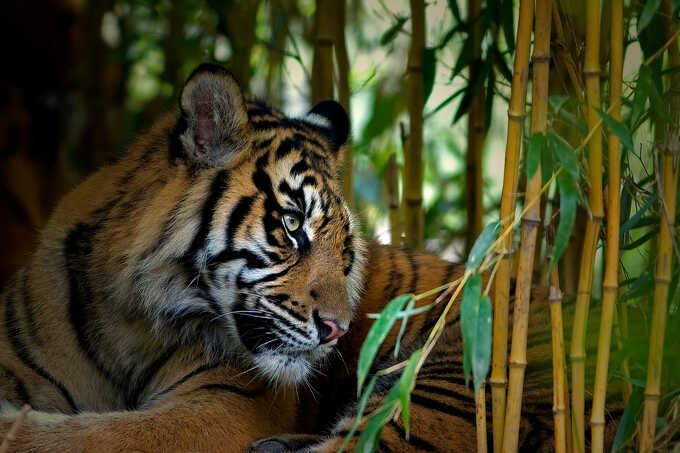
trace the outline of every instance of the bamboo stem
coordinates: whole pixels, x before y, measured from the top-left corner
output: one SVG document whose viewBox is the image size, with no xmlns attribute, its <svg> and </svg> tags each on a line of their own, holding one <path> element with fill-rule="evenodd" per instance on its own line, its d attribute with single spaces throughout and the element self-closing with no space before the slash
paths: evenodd
<svg viewBox="0 0 680 453">
<path fill-rule="evenodd" d="M 550 275 L 550 287 L 549 298 L 552 329 L 553 384 L 553 402 L 555 449 L 555 453 L 567 453 L 567 411 L 566 402 L 567 398 L 565 366 L 562 306 L 563 293 L 560 289 L 557 265 L 552 268 Z"/>
<path fill-rule="evenodd" d="M 336 59 L 338 71 L 338 100 L 345 110 L 351 117 L 350 102 L 350 89 L 349 80 L 350 66 L 345 36 L 346 18 L 346 0 L 336 0 L 335 5 L 337 8 L 337 18 L 335 21 L 335 28 L 334 51 Z M 353 157 L 351 144 L 347 144 L 343 152 L 343 165 L 342 174 L 343 192 L 346 203 L 351 207 L 353 203 Z"/>
<path fill-rule="evenodd" d="M 673 254 L 673 227 L 676 213 L 678 170 L 674 161 L 680 151 L 680 145 L 678 136 L 680 120 L 680 75 L 676 72 L 670 77 L 670 105 L 672 121 L 665 133 L 657 130 L 657 134 L 663 133 L 663 196 L 660 202 L 660 228 L 655 278 L 654 301 L 650 339 L 644 402 L 639 442 L 640 453 L 652 452 L 654 445 L 656 421 L 660 396 L 662 360 L 666 320 L 668 292 L 672 272 Z M 671 37 L 676 33 L 676 27 L 672 21 L 672 9 L 670 0 L 663 0 L 665 30 L 666 36 Z M 668 46 L 668 59 L 670 67 L 678 67 L 680 60 L 677 38 Z"/>
<path fill-rule="evenodd" d="M 468 112 L 467 149 L 466 156 L 465 189 L 467 219 L 466 238 L 466 257 L 477 237 L 482 232 L 483 204 L 482 196 L 483 186 L 483 178 L 482 159 L 485 135 L 484 100 L 485 95 L 483 84 L 478 84 L 478 90 L 473 96 Z M 468 21 L 471 27 L 472 53 L 470 67 L 470 86 L 475 85 L 473 81 L 478 79 L 481 66 L 481 27 L 482 23 L 480 19 L 481 5 L 481 0 L 468 0 Z"/>
<path fill-rule="evenodd" d="M 485 387 L 483 384 L 477 392 L 476 399 L 476 429 L 477 449 L 477 453 L 487 453 L 487 439 L 486 416 L 486 396 Z"/>
<path fill-rule="evenodd" d="M 398 186 L 398 180 L 399 170 L 396 161 L 395 153 L 391 153 L 386 164 L 385 175 L 386 189 L 388 202 L 388 206 L 390 229 L 391 245 L 397 246 L 401 246 L 401 232 L 400 209 Z"/>
<path fill-rule="evenodd" d="M 404 174 L 405 245 L 414 250 L 421 250 L 423 242 L 422 182 L 423 178 L 422 152 L 423 134 L 423 106 L 424 102 L 423 83 L 423 65 L 425 38 L 425 27 L 424 0 L 410 0 L 412 29 L 411 45 L 408 58 L 407 71 L 409 98 L 409 145 L 405 153 Z"/>
<path fill-rule="evenodd" d="M 591 213 L 587 222 L 580 269 L 570 355 L 572 363 L 572 392 L 573 444 L 576 451 L 585 451 L 585 346 L 586 329 L 591 291 L 595 251 L 603 215 L 602 176 L 602 144 L 600 128 L 601 121 L 596 109 L 600 107 L 600 63 L 599 59 L 600 39 L 600 3 L 596 1 L 586 2 L 586 34 L 584 75 L 586 88 L 587 112 L 587 121 L 589 130 L 594 131 L 593 139 L 588 142 L 588 170 L 590 183 L 589 202 Z"/>
<path fill-rule="evenodd" d="M 521 0 L 520 2 L 510 103 L 508 111 L 508 133 L 506 145 L 503 186 L 500 213 L 500 221 L 503 231 L 511 227 L 514 215 L 518 168 L 529 71 L 529 53 L 531 41 L 531 30 L 533 19 L 533 0 Z M 495 453 L 502 453 L 506 399 L 509 299 L 512 235 L 506 234 L 503 240 L 499 242 L 497 250 L 502 257 L 498 268 L 494 291 L 494 310 L 492 371 L 489 381 L 492 388 L 493 442 Z"/>
<path fill-rule="evenodd" d="M 610 133 L 608 153 L 608 205 L 605 268 L 601 319 L 598 346 L 591 421 L 591 434 L 592 438 L 591 449 L 592 453 L 600 453 L 604 452 L 605 410 L 607 383 L 607 376 L 611 343 L 611 335 L 618 285 L 619 253 L 620 176 L 621 156 L 621 145 L 615 133 Z M 610 95 L 610 104 L 611 116 L 618 122 L 621 118 L 621 107 L 623 56 L 623 0 L 611 0 L 611 26 Z"/>
<path fill-rule="evenodd" d="M 517 276 L 517 283 L 514 308 L 509 380 L 503 437 L 503 452 L 517 451 L 518 446 L 524 377 L 527 360 L 526 354 L 531 290 L 538 228 L 540 224 L 540 203 L 536 202 L 523 216 Z M 551 15 L 552 0 L 537 0 L 536 11 L 533 62 L 533 90 L 532 94 L 533 104 L 531 114 L 531 134 L 545 133 L 547 121 L 549 82 Z M 540 164 L 527 183 L 525 201 L 540 199 L 542 177 Z"/>
<path fill-rule="evenodd" d="M 314 50 L 312 74 L 311 100 L 313 105 L 323 100 L 333 98 L 333 65 L 332 54 L 334 37 L 332 33 L 333 29 L 331 16 L 329 12 L 331 8 L 330 0 L 316 0 L 315 19 L 315 29 Z"/>
</svg>

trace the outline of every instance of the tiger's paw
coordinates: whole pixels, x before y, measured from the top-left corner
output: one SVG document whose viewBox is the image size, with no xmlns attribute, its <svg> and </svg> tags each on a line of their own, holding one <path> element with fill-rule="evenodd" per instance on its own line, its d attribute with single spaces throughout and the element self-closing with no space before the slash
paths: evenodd
<svg viewBox="0 0 680 453">
<path fill-rule="evenodd" d="M 300 453 L 308 450 L 307 448 L 317 443 L 321 437 L 314 435 L 296 434 L 284 435 L 262 439 L 252 443 L 246 453 L 290 453 L 295 452 Z"/>
</svg>

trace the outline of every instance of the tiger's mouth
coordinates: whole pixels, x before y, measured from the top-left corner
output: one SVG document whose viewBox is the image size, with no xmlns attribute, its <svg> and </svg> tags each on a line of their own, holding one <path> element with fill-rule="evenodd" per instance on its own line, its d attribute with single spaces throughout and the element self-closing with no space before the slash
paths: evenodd
<svg viewBox="0 0 680 453">
<path fill-rule="evenodd" d="M 271 312 L 260 311 L 255 314 L 253 310 L 237 309 L 233 313 L 239 339 L 244 347 L 251 355 L 252 362 L 262 375 L 274 382 L 286 385 L 293 385 L 303 382 L 313 370 L 316 364 L 328 354 L 336 342 L 322 343 L 319 338 L 319 334 L 314 327 L 301 324 L 296 324 Z"/>
</svg>

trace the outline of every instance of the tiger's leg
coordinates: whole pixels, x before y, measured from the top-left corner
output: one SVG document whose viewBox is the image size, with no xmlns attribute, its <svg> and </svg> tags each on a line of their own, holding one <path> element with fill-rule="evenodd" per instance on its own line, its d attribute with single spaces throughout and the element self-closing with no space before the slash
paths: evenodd
<svg viewBox="0 0 680 453">
<path fill-rule="evenodd" d="M 215 370 L 182 379 L 148 398 L 145 408 L 139 410 L 102 413 L 84 413 L 69 415 L 30 410 L 10 447 L 10 452 L 102 452 L 106 453 L 139 451 L 146 452 L 241 452 L 255 439 L 270 436 L 278 432 L 295 431 L 296 411 L 294 395 L 278 394 L 261 382 L 254 383 L 238 382 L 226 379 L 224 370 Z M 0 406 L 0 438 L 8 431 L 19 411 L 11 405 L 5 404 Z"/>
</svg>

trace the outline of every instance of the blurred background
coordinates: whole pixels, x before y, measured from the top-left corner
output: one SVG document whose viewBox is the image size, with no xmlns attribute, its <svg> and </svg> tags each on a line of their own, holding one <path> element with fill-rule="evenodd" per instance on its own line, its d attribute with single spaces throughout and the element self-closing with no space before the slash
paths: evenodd
<svg viewBox="0 0 680 453">
<path fill-rule="evenodd" d="M 6 280 L 25 260 L 35 243 L 36 234 L 61 196 L 94 169 L 121 154 L 136 136 L 149 127 L 163 112 L 175 108 L 178 89 L 195 65 L 204 61 L 217 61 L 232 70 L 246 91 L 291 115 L 303 115 L 310 106 L 315 1 L 256 0 L 250 1 L 208 0 L 143 1 L 125 0 L 30 0 L 8 2 L 0 19 L 0 36 L 6 63 L 0 74 L 0 166 L 2 173 L 0 204 L 0 235 L 3 239 L 3 258 L 0 262 L 0 283 Z M 348 55 L 354 162 L 354 206 L 367 233 L 389 243 L 388 204 L 383 179 L 388 157 L 393 153 L 399 166 L 403 164 L 400 123 L 408 123 L 405 70 L 409 44 L 408 1 L 348 0 L 345 32 Z M 461 52 L 467 35 L 446 1 L 432 1 L 426 9 L 426 47 L 435 49 L 428 64 L 433 80 L 424 111 L 424 178 L 425 248 L 456 260 L 464 252 L 465 206 L 463 195 L 467 123 L 459 109 L 463 90 L 469 82 Z M 485 145 L 483 202 L 485 220 L 497 218 L 502 176 L 509 83 L 501 74 L 510 74 L 512 55 L 501 38 L 486 42 L 501 75 L 487 79 L 498 96 L 488 96 L 487 107 L 492 113 Z"/>
</svg>

